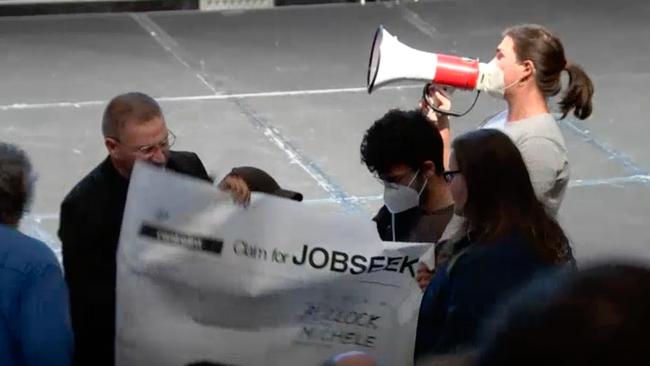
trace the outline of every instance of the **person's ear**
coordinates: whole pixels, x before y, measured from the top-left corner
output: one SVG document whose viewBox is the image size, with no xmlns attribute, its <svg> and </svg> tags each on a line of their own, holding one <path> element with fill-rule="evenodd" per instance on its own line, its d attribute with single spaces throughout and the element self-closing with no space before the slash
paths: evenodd
<svg viewBox="0 0 650 366">
<path fill-rule="evenodd" d="M 104 140 L 105 147 L 106 147 L 109 154 L 110 155 L 114 158 L 118 156 L 118 152 L 119 142 L 113 138 L 111 137 L 105 137 Z"/>
<path fill-rule="evenodd" d="M 523 81 L 527 80 L 533 77 L 534 77 L 535 71 L 536 71 L 534 63 L 530 60 L 525 60 L 522 64 L 524 72 L 522 78 L 519 80 Z"/>
<path fill-rule="evenodd" d="M 422 175 L 427 178 L 431 178 L 436 175 L 436 165 L 430 160 L 426 160 L 426 161 L 422 163 L 421 170 Z"/>
</svg>

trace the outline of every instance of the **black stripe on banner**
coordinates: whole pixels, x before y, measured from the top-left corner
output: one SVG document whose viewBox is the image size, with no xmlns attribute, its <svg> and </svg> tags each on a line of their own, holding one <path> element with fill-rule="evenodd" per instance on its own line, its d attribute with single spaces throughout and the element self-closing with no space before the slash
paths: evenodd
<svg viewBox="0 0 650 366">
<path fill-rule="evenodd" d="M 197 250 L 204 251 L 219 255 L 221 254 L 223 247 L 223 240 L 219 239 L 193 235 L 156 226 L 144 223 L 140 230 L 139 235 L 147 238 L 193 250 Z"/>
</svg>

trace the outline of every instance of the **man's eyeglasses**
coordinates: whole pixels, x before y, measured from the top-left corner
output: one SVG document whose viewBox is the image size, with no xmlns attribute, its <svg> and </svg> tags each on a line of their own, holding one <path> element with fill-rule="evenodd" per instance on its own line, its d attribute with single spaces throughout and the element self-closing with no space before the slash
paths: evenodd
<svg viewBox="0 0 650 366">
<path fill-rule="evenodd" d="M 166 151 L 170 149 L 176 141 L 176 137 L 174 133 L 168 130 L 168 134 L 166 138 L 161 141 L 157 143 L 147 145 L 137 146 L 130 146 L 122 144 L 117 138 L 113 138 L 121 144 L 131 149 L 135 152 L 143 156 L 150 156 L 154 154 L 158 149 Z"/>
<path fill-rule="evenodd" d="M 459 170 L 453 170 L 451 171 L 446 171 L 442 173 L 444 180 L 448 183 L 449 183 L 453 180 L 454 176 L 462 172 Z"/>
</svg>

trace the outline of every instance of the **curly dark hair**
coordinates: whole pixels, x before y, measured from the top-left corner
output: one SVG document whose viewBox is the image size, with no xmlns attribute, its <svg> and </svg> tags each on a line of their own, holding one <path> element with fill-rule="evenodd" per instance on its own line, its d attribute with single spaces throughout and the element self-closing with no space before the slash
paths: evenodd
<svg viewBox="0 0 650 366">
<path fill-rule="evenodd" d="M 6 143 L 0 142 L 0 221 L 6 224 L 18 222 L 26 210 L 32 195 L 32 180 L 30 179 L 32 170 L 31 164 L 25 152 L 15 145 Z"/>
<path fill-rule="evenodd" d="M 366 131 L 360 146 L 361 160 L 372 173 L 380 175 L 387 172 L 395 165 L 404 164 L 415 170 L 419 169 L 423 162 L 430 160 L 435 164 L 436 174 L 441 175 L 444 169 L 443 160 L 443 143 L 442 138 L 436 128 L 417 110 L 409 111 L 393 109 L 378 120 Z"/>
</svg>

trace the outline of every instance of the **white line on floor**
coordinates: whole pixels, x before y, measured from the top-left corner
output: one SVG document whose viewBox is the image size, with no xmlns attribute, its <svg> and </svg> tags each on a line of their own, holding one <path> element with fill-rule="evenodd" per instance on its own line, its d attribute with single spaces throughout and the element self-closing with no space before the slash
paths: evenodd
<svg viewBox="0 0 650 366">
<path fill-rule="evenodd" d="M 265 92 L 251 93 L 219 94 L 213 94 L 192 96 L 156 97 L 157 102 L 207 101 L 216 100 L 224 100 L 277 97 L 296 96 L 304 96 L 330 94 L 345 93 L 362 93 L 367 92 L 367 88 L 363 87 L 352 87 L 348 88 L 339 88 L 321 89 Z M 78 108 L 98 106 L 104 106 L 109 100 L 102 101 L 94 100 L 92 101 L 71 101 L 44 103 L 16 103 L 4 105 L 0 105 L 0 111 L 41 109 L 54 108 Z M 419 85 L 393 86 L 385 86 L 381 90 L 396 90 L 421 89 L 423 86 Z"/>
<path fill-rule="evenodd" d="M 573 180 L 569 183 L 569 187 L 575 188 L 600 186 L 607 185 L 616 185 L 632 183 L 650 184 L 650 175 L 633 175 L 635 176 L 617 177 L 599 179 Z M 58 213 L 34 213 L 30 215 L 39 225 L 44 220 L 58 220 Z M 356 202 L 370 202 L 382 200 L 382 195 L 370 195 L 368 196 L 352 196 L 347 199 Z M 320 199 L 306 199 L 302 202 L 309 204 L 330 203 L 335 203 L 338 201 L 331 198 L 324 198 Z"/>
</svg>

